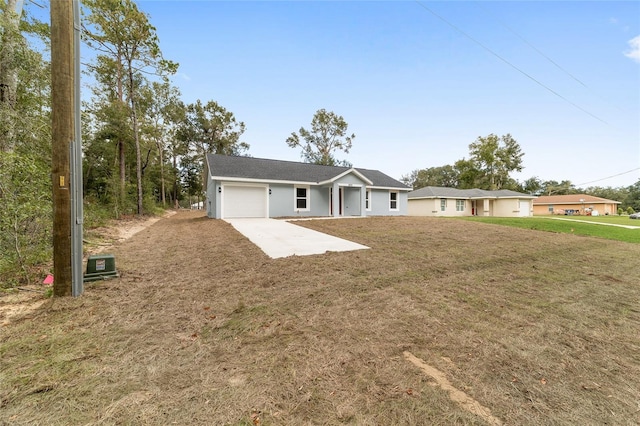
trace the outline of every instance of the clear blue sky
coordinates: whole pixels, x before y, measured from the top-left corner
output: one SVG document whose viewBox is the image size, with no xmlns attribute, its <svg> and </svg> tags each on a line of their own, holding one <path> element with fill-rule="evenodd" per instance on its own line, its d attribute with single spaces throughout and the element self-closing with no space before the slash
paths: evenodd
<svg viewBox="0 0 640 426">
<path fill-rule="evenodd" d="M 495 1 L 475 2 L 355 1 L 333 2 L 287 1 L 283 2 L 159 1 L 142 0 L 138 3 L 157 30 L 164 56 L 181 64 L 173 83 L 180 88 L 185 102 L 216 100 L 247 125 L 243 140 L 252 145 L 248 153 L 255 157 L 300 161 L 300 150 L 287 147 L 284 139 L 302 126 L 308 127 L 314 112 L 322 107 L 343 116 L 356 136 L 350 154 L 337 153 L 336 158 L 349 160 L 356 167 L 379 169 L 397 179 L 415 169 L 446 165 L 468 156 L 468 145 L 481 135 L 511 133 L 525 152 L 523 172 L 515 176 L 520 182 L 535 175 L 544 180 L 569 180 L 580 186 L 628 186 L 640 179 L 640 1 Z"/>
</svg>

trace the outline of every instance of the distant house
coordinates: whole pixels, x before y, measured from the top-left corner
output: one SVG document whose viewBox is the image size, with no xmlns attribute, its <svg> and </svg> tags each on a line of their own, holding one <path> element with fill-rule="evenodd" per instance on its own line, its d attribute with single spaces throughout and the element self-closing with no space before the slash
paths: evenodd
<svg viewBox="0 0 640 426">
<path fill-rule="evenodd" d="M 567 215 L 580 214 L 578 215 L 594 214 L 594 211 L 601 215 L 610 215 L 617 214 L 617 209 L 621 202 L 602 198 L 584 194 L 573 194 L 569 195 L 561 195 L 541 196 L 534 200 L 533 207 L 534 215 L 549 215 L 554 214 Z"/>
<path fill-rule="evenodd" d="M 407 214 L 407 194 L 411 188 L 377 170 L 347 167 L 329 166 L 278 160 L 208 154 L 206 158 L 205 171 L 206 211 L 209 218 L 291 217 L 391 216 Z"/>
<path fill-rule="evenodd" d="M 461 189 L 442 187 L 434 187 L 430 186 L 409 192 L 408 197 L 408 216 L 485 216 L 508 217 L 527 217 L 532 215 L 532 200 L 536 197 L 509 190 L 501 190 Z"/>
</svg>

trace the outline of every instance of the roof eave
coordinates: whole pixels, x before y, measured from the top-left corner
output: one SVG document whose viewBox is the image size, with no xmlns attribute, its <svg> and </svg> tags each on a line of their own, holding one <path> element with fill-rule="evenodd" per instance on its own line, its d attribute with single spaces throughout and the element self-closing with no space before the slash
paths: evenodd
<svg viewBox="0 0 640 426">
<path fill-rule="evenodd" d="M 318 185 L 318 182 L 310 181 L 279 180 L 270 179 L 247 178 L 228 176 L 211 176 L 211 180 L 228 181 L 248 183 L 262 183 L 283 184 L 306 185 Z"/>
<path fill-rule="evenodd" d="M 370 185 L 366 187 L 369 189 L 392 190 L 395 191 L 405 191 L 409 192 L 412 190 L 409 188 L 398 187 L 382 186 L 378 186 Z"/>
</svg>

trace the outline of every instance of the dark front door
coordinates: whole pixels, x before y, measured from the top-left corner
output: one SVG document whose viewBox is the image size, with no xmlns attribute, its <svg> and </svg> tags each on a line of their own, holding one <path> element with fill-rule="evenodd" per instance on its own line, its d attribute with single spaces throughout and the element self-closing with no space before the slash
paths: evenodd
<svg viewBox="0 0 640 426">
<path fill-rule="evenodd" d="M 343 189 L 339 187 L 339 210 L 338 215 L 341 216 L 343 215 Z M 333 188 L 330 188 L 330 215 L 333 216 Z"/>
</svg>

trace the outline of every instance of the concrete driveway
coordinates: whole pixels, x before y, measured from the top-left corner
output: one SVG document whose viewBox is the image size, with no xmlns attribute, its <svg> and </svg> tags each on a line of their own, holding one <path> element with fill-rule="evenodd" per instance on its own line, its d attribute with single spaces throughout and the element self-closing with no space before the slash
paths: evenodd
<svg viewBox="0 0 640 426">
<path fill-rule="evenodd" d="M 224 219 L 273 259 L 295 255 L 299 256 L 317 254 L 322 254 L 328 251 L 348 251 L 364 249 L 368 249 L 369 247 L 292 224 L 283 220 L 259 218 L 240 218 L 236 219 Z"/>
</svg>

